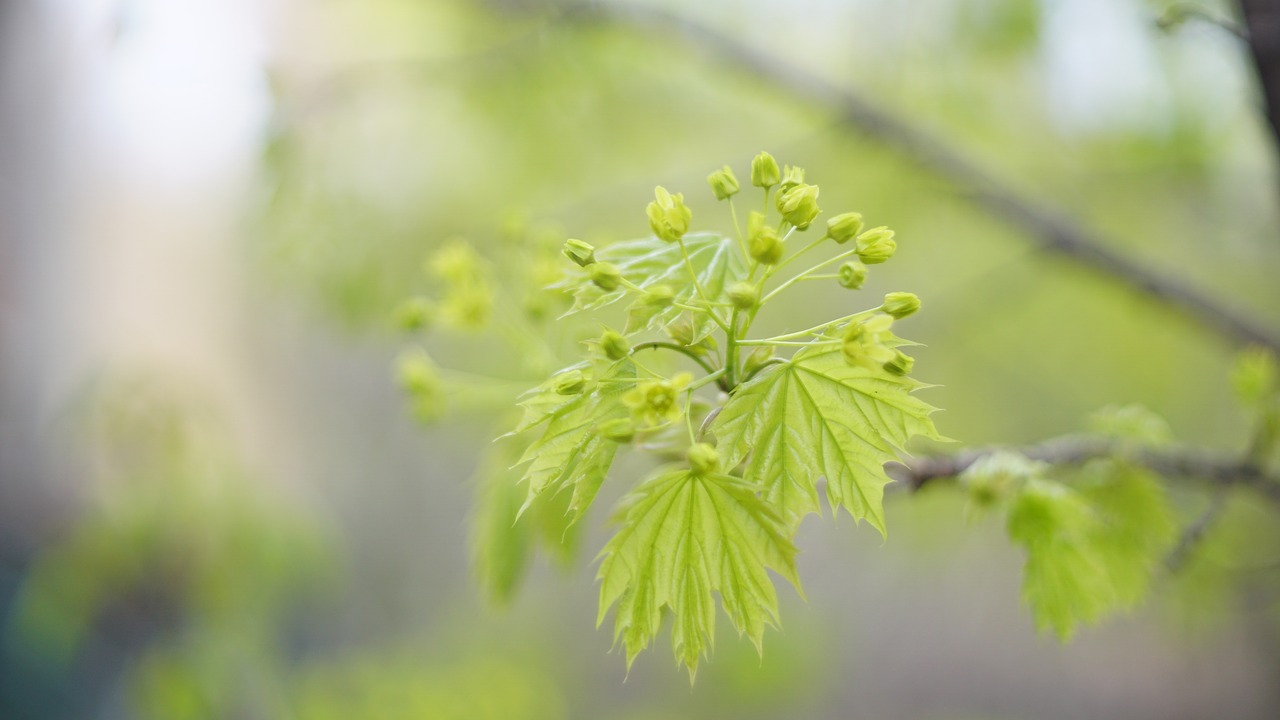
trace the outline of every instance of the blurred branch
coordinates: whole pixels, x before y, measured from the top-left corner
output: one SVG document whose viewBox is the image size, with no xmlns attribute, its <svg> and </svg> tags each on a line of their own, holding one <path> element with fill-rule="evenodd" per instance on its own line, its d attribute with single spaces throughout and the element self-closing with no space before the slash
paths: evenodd
<svg viewBox="0 0 1280 720">
<path fill-rule="evenodd" d="M 1246 35 L 1265 104 L 1265 110 L 1271 131 L 1274 148 L 1280 152 L 1280 0 L 1240 0 L 1241 10 L 1247 30 Z"/>
<path fill-rule="evenodd" d="M 905 463 L 888 463 L 885 468 L 889 475 L 913 491 L 933 481 L 956 477 L 978 460 L 999 451 L 1013 451 L 1026 457 L 1059 466 L 1071 466 L 1102 458 L 1122 458 L 1167 477 L 1202 479 L 1216 486 L 1239 486 L 1251 488 L 1280 507 L 1280 478 L 1254 463 L 1202 449 L 1182 447 L 1136 449 L 1117 441 L 1094 437 L 1067 436 L 1017 448 L 977 448 L 952 454 L 917 458 Z"/>
<path fill-rule="evenodd" d="M 1166 31 L 1172 30 L 1190 21 L 1199 21 L 1218 28 L 1227 32 L 1242 41 L 1249 42 L 1248 33 L 1240 26 L 1228 20 L 1223 19 L 1212 14 L 1205 9 L 1192 4 L 1179 3 L 1171 5 L 1156 19 L 1156 23 L 1159 28 Z"/>
<path fill-rule="evenodd" d="M 1177 544 L 1165 559 L 1165 566 L 1171 572 L 1176 573 L 1182 569 L 1202 540 L 1209 527 L 1221 513 L 1225 506 L 1227 485 L 1219 485 L 1215 489 L 1206 508 L 1197 519 L 1188 525 L 1183 531 Z"/>
<path fill-rule="evenodd" d="M 1041 249 L 1049 250 L 1133 288 L 1194 319 L 1219 334 L 1240 344 L 1256 344 L 1280 351 L 1280 337 L 1240 311 L 1228 307 L 1179 280 L 1162 275 L 1112 250 L 1117 244 L 1078 225 L 1065 213 L 1049 208 L 1014 189 L 942 141 L 870 101 L 856 91 L 791 66 L 703 24 L 660 9 L 622 3 L 598 4 L 569 5 L 562 16 L 567 20 L 602 23 L 647 29 L 664 37 L 683 36 L 692 47 L 777 86 L 809 102 L 837 110 L 841 121 L 903 152 L 934 173 L 964 189 L 975 203 L 1029 234 Z M 1280 65 L 1275 80 L 1280 83 Z M 1245 0 L 1246 4 L 1263 0 Z"/>
</svg>

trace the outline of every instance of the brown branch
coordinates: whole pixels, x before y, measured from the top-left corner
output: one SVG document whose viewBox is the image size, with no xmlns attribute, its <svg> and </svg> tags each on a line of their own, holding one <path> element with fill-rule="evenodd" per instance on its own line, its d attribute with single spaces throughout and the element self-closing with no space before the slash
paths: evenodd
<svg viewBox="0 0 1280 720">
<path fill-rule="evenodd" d="M 1260 345 L 1280 352 L 1280 337 L 1244 313 L 1226 305 L 1179 280 L 1154 271 L 1110 249 L 1119 245 L 1078 225 L 1064 213 L 1052 209 L 1022 194 L 940 140 L 866 99 L 860 93 L 794 67 L 706 26 L 660 9 L 611 3 L 571 5 L 564 13 L 564 19 L 649 29 L 664 37 L 681 36 L 693 47 L 813 104 L 836 110 L 841 121 L 904 153 L 929 170 L 966 191 L 975 203 L 1027 233 L 1040 246 L 1144 293 L 1236 343 Z"/>
<path fill-rule="evenodd" d="M 1091 437 L 1063 437 L 1024 447 L 1006 448 L 993 447 L 972 449 L 952 454 L 916 458 L 904 463 L 888 463 L 885 467 L 889 475 L 914 492 L 930 482 L 956 477 L 978 460 L 999 451 L 1013 451 L 1033 460 L 1038 460 L 1058 466 L 1072 466 L 1103 458 L 1122 458 L 1147 468 L 1165 477 L 1201 479 L 1215 486 L 1238 486 L 1251 488 L 1275 504 L 1280 505 L 1280 477 L 1251 462 L 1242 462 L 1239 458 L 1202 449 L 1181 447 L 1132 449 L 1116 441 Z"/>
<path fill-rule="evenodd" d="M 1247 29 L 1246 36 L 1254 64 L 1275 149 L 1280 152 L 1280 0 L 1240 0 L 1242 15 Z"/>
</svg>

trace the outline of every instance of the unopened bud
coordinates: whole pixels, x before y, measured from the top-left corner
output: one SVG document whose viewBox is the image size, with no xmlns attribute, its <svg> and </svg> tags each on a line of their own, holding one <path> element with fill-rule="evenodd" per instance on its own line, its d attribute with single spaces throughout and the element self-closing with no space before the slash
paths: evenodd
<svg viewBox="0 0 1280 720">
<path fill-rule="evenodd" d="M 799 230 L 805 230 L 821 211 L 817 203 L 819 189 L 817 185 L 797 184 L 785 190 L 780 191 L 777 197 L 777 208 L 784 218 Z"/>
<path fill-rule="evenodd" d="M 753 309 L 758 305 L 759 297 L 759 288 L 753 283 L 745 281 L 740 281 L 729 287 L 727 291 L 727 295 L 735 308 L 745 311 Z"/>
<path fill-rule="evenodd" d="M 718 200 L 723 200 L 727 199 L 739 191 L 739 184 L 730 167 L 726 165 L 719 170 L 713 172 L 708 176 L 707 180 Z"/>
<path fill-rule="evenodd" d="M 634 437 L 636 432 L 635 424 L 631 419 L 625 418 L 618 418 L 606 422 L 599 425 L 597 431 L 599 435 L 609 440 L 616 442 L 623 443 L 631 441 Z"/>
<path fill-rule="evenodd" d="M 644 303 L 656 307 L 665 307 L 670 305 L 674 300 L 675 292 L 669 285 L 659 284 L 650 286 L 647 288 L 643 299 Z"/>
<path fill-rule="evenodd" d="M 675 322 L 667 326 L 666 331 L 669 337 L 677 344 L 683 346 L 689 346 L 693 344 L 694 340 L 694 329 L 692 321 L 686 315 Z"/>
<path fill-rule="evenodd" d="M 907 292 L 892 292 L 885 295 L 881 310 L 896 319 L 901 319 L 913 314 L 920 309 L 920 299 L 915 294 Z"/>
<path fill-rule="evenodd" d="M 565 256 L 581 267 L 585 267 L 594 264 L 596 261 L 594 254 L 594 247 L 590 244 L 578 239 L 569 239 L 564 244 L 562 251 Z"/>
<path fill-rule="evenodd" d="M 774 358 L 775 352 L 774 346 L 761 345 L 756 347 L 749 353 L 744 362 L 744 370 L 745 376 L 751 376 Z"/>
<path fill-rule="evenodd" d="M 586 378 L 580 370 L 575 369 L 561 373 L 555 377 L 554 389 L 557 394 L 564 395 L 574 395 L 582 393 L 586 386 Z"/>
<path fill-rule="evenodd" d="M 883 365 L 884 369 L 891 374 L 899 376 L 904 376 L 909 374 L 914 366 L 915 359 L 896 349 L 894 350 L 895 356 Z"/>
<path fill-rule="evenodd" d="M 860 289 L 866 280 L 868 273 L 867 267 L 862 263 L 854 260 L 850 260 L 842 264 L 838 271 L 838 281 L 841 286 L 850 289 Z"/>
<path fill-rule="evenodd" d="M 784 244 L 773 227 L 761 226 L 755 234 L 749 240 L 749 252 L 752 258 L 758 262 L 767 265 L 777 264 L 781 260 L 784 250 Z"/>
<path fill-rule="evenodd" d="M 751 181 L 754 186 L 768 188 L 779 183 L 780 175 L 778 164 L 771 154 L 762 151 L 752 161 Z"/>
<path fill-rule="evenodd" d="M 616 290 L 621 283 L 622 276 L 616 265 L 608 262 L 597 262 L 587 266 L 590 279 L 597 286 L 603 290 L 610 291 Z"/>
<path fill-rule="evenodd" d="M 612 360 L 619 360 L 629 355 L 631 351 L 631 347 L 623 335 L 615 331 L 606 329 L 603 333 L 599 341 L 601 349 L 608 358 Z"/>
<path fill-rule="evenodd" d="M 893 256 L 896 249 L 896 243 L 894 239 L 894 231 L 882 226 L 867 231 L 858 236 L 856 243 L 856 250 L 859 257 L 865 264 L 876 264 L 885 262 Z"/>
<path fill-rule="evenodd" d="M 705 443 L 695 443 L 688 449 L 686 457 L 689 464 L 695 473 L 701 474 L 714 473 L 718 471 L 720 466 L 720 455 L 714 447 Z"/>
<path fill-rule="evenodd" d="M 827 236 L 835 240 L 839 244 L 843 244 L 857 236 L 863 228 L 863 218 L 861 214 L 856 212 L 847 212 L 829 218 L 827 222 Z"/>
</svg>

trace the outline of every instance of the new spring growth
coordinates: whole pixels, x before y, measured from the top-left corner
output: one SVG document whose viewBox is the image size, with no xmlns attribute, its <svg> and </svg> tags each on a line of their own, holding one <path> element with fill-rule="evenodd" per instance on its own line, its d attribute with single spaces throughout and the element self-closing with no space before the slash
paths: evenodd
<svg viewBox="0 0 1280 720">
<path fill-rule="evenodd" d="M 777 208 L 784 219 L 799 230 L 805 231 L 821 211 L 817 203 L 819 192 L 819 186 L 799 183 L 780 191 L 776 199 Z"/>
<path fill-rule="evenodd" d="M 561 373 L 555 377 L 554 389 L 557 394 L 564 395 L 573 395 L 580 394 L 586 387 L 586 378 L 580 370 L 574 369 Z"/>
<path fill-rule="evenodd" d="M 578 239 L 568 239 L 564 244 L 562 251 L 566 257 L 581 267 L 586 267 L 595 263 L 594 247 L 590 244 Z"/>
<path fill-rule="evenodd" d="M 885 344 L 892 338 L 889 331 L 894 319 L 890 315 L 878 314 L 865 320 L 850 324 L 843 333 L 842 348 L 846 360 L 851 364 L 871 369 L 879 369 L 896 358 L 894 350 Z"/>
<path fill-rule="evenodd" d="M 708 176 L 707 180 L 715 195 L 718 200 L 726 200 L 739 191 L 739 184 L 730 167 L 726 165 L 719 170 L 713 172 Z"/>
<path fill-rule="evenodd" d="M 397 373 L 400 384 L 410 396 L 414 415 L 423 423 L 431 422 L 439 418 L 445 410 L 445 396 L 444 387 L 435 365 L 424 352 L 414 352 L 401 357 L 398 362 Z"/>
<path fill-rule="evenodd" d="M 695 443 L 689 447 L 685 457 L 695 474 L 706 474 L 719 472 L 720 466 L 720 455 L 714 447 L 705 443 Z"/>
<path fill-rule="evenodd" d="M 617 418 L 606 422 L 597 427 L 597 431 L 599 435 L 611 441 L 621 443 L 630 442 L 634 437 L 636 433 L 635 423 L 630 419 L 626 418 Z"/>
<path fill-rule="evenodd" d="M 894 231 L 882 226 L 867 231 L 858 236 L 855 247 L 860 260 L 866 264 L 875 264 L 882 263 L 890 259 L 896 250 L 896 243 L 894 239 Z"/>
<path fill-rule="evenodd" d="M 655 235 L 666 242 L 673 243 L 680 241 L 688 230 L 692 215 L 691 210 L 684 204 L 682 192 L 672 195 L 664 188 L 659 186 L 655 188 L 655 201 L 649 203 L 646 209 L 651 228 Z"/>
<path fill-rule="evenodd" d="M 644 425 L 651 427 L 678 420 L 683 415 L 678 399 L 679 393 L 692 382 L 692 375 L 688 372 L 679 374 L 669 380 L 663 379 L 640 381 L 635 388 L 623 394 L 622 402 L 631 409 L 633 417 Z"/>
<path fill-rule="evenodd" d="M 749 253 L 754 260 L 765 265 L 774 265 L 780 261 L 784 250 L 784 245 L 775 228 L 766 225 L 764 214 L 752 211 L 748 217 L 748 245 Z"/>
<path fill-rule="evenodd" d="M 753 158 L 751 169 L 751 183 L 757 187 L 768 188 L 779 183 L 780 179 L 780 173 L 778 164 L 771 154 L 763 151 Z"/>
<path fill-rule="evenodd" d="M 885 295 L 881 310 L 896 319 L 901 319 L 913 314 L 920 309 L 920 300 L 915 294 L 907 292 L 892 292 Z"/>
<path fill-rule="evenodd" d="M 730 286 L 726 292 L 733 306 L 739 310 L 748 311 L 753 309 L 758 305 L 759 299 L 759 290 L 755 283 L 745 281 L 740 281 Z"/>
<path fill-rule="evenodd" d="M 611 329 L 607 329 L 603 332 L 599 341 L 600 347 L 607 358 L 614 361 L 623 359 L 630 354 L 631 348 L 625 337 L 621 334 Z"/>
<path fill-rule="evenodd" d="M 868 273 L 867 267 L 861 262 L 854 260 L 850 260 L 842 264 L 838 270 L 838 281 L 841 286 L 850 289 L 860 289 L 866 280 Z"/>
<path fill-rule="evenodd" d="M 765 366 L 775 356 L 775 346 L 756 346 L 748 355 L 744 362 L 744 372 L 747 377 L 751 376 Z"/>
<path fill-rule="evenodd" d="M 644 300 L 645 304 L 656 307 L 668 307 L 674 300 L 675 294 L 673 289 L 669 285 L 661 284 L 649 286 L 645 291 Z"/>
<path fill-rule="evenodd" d="M 616 265 L 608 262 L 597 262 L 587 266 L 588 273 L 591 280 L 597 287 L 608 292 L 615 290 L 621 283 L 622 277 L 620 272 Z"/>
<path fill-rule="evenodd" d="M 891 374 L 899 376 L 904 376 L 910 373 L 914 365 L 915 359 L 894 348 L 894 357 L 883 365 L 884 369 Z"/>
<path fill-rule="evenodd" d="M 863 216 L 857 212 L 847 212 L 827 219 L 827 237 L 834 239 L 836 243 L 843 244 L 857 236 L 863 229 Z"/>
</svg>

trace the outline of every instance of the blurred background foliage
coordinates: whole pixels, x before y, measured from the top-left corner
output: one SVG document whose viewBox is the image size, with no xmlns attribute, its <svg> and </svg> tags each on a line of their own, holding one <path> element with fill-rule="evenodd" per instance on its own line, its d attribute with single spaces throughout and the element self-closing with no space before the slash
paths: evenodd
<svg viewBox="0 0 1280 720">
<path fill-rule="evenodd" d="M 1280 326 L 1275 155 L 1259 111 L 1245 45 L 1222 27 L 1198 20 L 1161 28 L 1169 3 L 1138 0 L 1027 0 L 599 2 L 595 12 L 534 0 L 281 1 L 272 5 L 263 71 L 271 109 L 255 129 L 256 167 L 234 188 L 226 237 L 213 243 L 229 281 L 212 296 L 231 316 L 209 363 L 237 368 L 226 376 L 93 355 L 31 404 L 17 389 L 44 376 L 40 361 L 5 371 L 4 420 L 39 437 L 27 447 L 7 432 L 2 454 L 35 458 L 4 466 L 5 573 L 0 588 L 0 717 L 310 718 L 1077 717 L 1275 717 L 1280 708 L 1280 562 L 1274 509 L 1235 495 L 1182 572 L 1156 584 L 1153 601 L 1062 646 L 1037 635 L 1018 597 L 1020 559 L 997 519 L 968 511 L 963 494 L 945 486 L 888 501 L 890 540 L 846 522 L 809 522 L 799 538 L 807 603 L 783 590 L 785 628 L 767 636 L 764 656 L 727 634 L 691 692 L 661 646 L 626 675 L 606 631 L 595 631 L 591 557 L 606 534 L 605 517 L 591 517 L 560 573 L 539 560 L 521 586 L 516 568 L 488 568 L 509 597 L 495 609 L 475 582 L 468 532 L 499 542 L 530 543 L 499 516 L 467 522 L 477 483 L 502 492 L 503 460 L 480 461 L 519 390 L 537 382 L 600 329 L 558 322 L 560 296 L 539 289 L 563 267 L 554 253 L 568 235 L 600 245 L 647 234 L 643 209 L 656 183 L 687 194 L 697 229 L 731 230 L 703 177 L 726 162 L 742 177 L 759 149 L 807 169 L 827 212 L 854 210 L 897 231 L 900 250 L 888 270 L 873 273 L 861 296 L 912 289 L 925 303 L 910 329 L 942 432 L 966 444 L 1029 442 L 1078 430 L 1096 408 L 1137 402 L 1164 416 L 1177 439 L 1237 452 L 1248 438 L 1250 415 L 1232 399 L 1229 343 L 1143 294 L 1036 248 L 1023 233 L 973 203 L 972 187 L 940 176 L 911 152 L 885 144 L 800 88 L 769 82 L 697 30 L 708 27 L 777 63 L 849 88 L 965 155 L 1020 192 L 1098 230 L 1117 250 Z M 786 313 L 786 330 L 809 326 L 849 303 L 849 292 L 814 282 Z M 397 331 L 397 308 L 414 296 L 445 297 L 433 330 L 410 343 Z M 1194 484 L 1171 486 L 1183 520 L 1192 521 L 1213 498 Z M 122 4 L 115 22 L 144 34 L 155 3 Z M 467 254 L 476 276 L 461 282 L 442 269 L 453 252 Z M 1205 2 L 1206 13 L 1236 23 L 1234 4 Z M 9 325 L 6 347 L 25 338 Z M 414 358 L 434 374 L 414 376 Z"/>
</svg>

